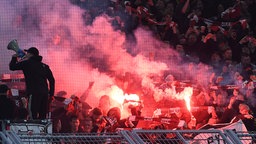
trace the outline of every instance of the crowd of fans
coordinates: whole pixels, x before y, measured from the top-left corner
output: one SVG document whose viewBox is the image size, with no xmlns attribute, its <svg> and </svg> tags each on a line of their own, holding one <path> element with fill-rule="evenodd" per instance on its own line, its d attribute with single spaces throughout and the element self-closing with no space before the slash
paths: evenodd
<svg viewBox="0 0 256 144">
<path fill-rule="evenodd" d="M 141 109 L 143 108 L 143 104 L 139 103 L 141 104 L 135 106 L 129 105 L 130 113 L 132 117 L 125 118 L 121 118 L 121 107 L 115 107 L 111 106 L 111 99 L 108 95 L 104 95 L 100 97 L 97 107 L 92 108 L 88 103 L 81 100 L 88 95 L 83 95 L 80 97 L 73 95 L 69 98 L 66 98 L 67 93 L 65 91 L 61 91 L 57 93 L 52 104 L 52 110 L 53 130 L 55 132 L 65 133 L 72 132 L 83 132 L 94 133 L 115 132 L 119 128 L 135 128 L 138 122 L 138 118 L 141 117 Z M 92 85 L 87 88 L 86 93 L 91 89 Z"/>
<path fill-rule="evenodd" d="M 238 120 L 242 120 L 248 131 L 255 131 L 255 103 L 249 99 L 235 88 L 236 89 L 225 89 L 211 90 L 209 93 L 203 90 L 192 96 L 191 103 L 192 108 L 189 112 L 184 101 L 180 100 L 179 101 L 169 100 L 170 103 L 175 102 L 175 108 L 166 107 L 170 109 L 166 112 L 158 112 L 158 109 L 153 112 L 151 116 L 146 116 L 142 113 L 145 108 L 143 102 L 138 102 L 135 106 L 133 102 L 129 104 L 129 116 L 125 117 L 121 117 L 123 109 L 111 106 L 111 98 L 106 95 L 102 95 L 97 106 L 93 108 L 81 99 L 74 95 L 69 98 L 66 98 L 60 95 L 56 96 L 53 102 L 52 118 L 53 122 L 53 131 L 57 133 L 83 132 L 90 133 L 97 133 L 99 134 L 107 132 L 114 132 L 125 129 L 130 130 L 135 128 L 146 129 L 204 129 L 207 125 L 229 123 L 237 122 Z M 172 85 L 171 83 L 167 82 L 167 85 Z"/>
<path fill-rule="evenodd" d="M 144 27 L 153 32 L 155 37 L 162 41 L 167 43 L 180 54 L 184 63 L 191 63 L 194 65 L 206 64 L 212 70 L 212 74 L 209 79 L 209 89 L 200 89 L 193 94 L 191 102 L 193 106 L 207 107 L 207 112 L 204 108 L 193 113 L 197 121 L 195 126 L 191 126 L 191 115 L 184 111 L 180 111 L 174 114 L 176 118 L 185 120 L 188 128 L 199 128 L 205 124 L 222 123 L 226 123 L 233 122 L 238 117 L 243 120 L 249 130 L 255 130 L 255 123 L 253 117 L 255 117 L 255 84 L 256 80 L 255 76 L 256 72 L 256 41 L 255 37 L 256 31 L 256 12 L 255 8 L 256 4 L 256 0 L 219 0 L 215 1 L 205 0 L 109 0 L 100 1 L 94 0 L 71 0 L 72 3 L 79 6 L 85 10 L 84 16 L 85 24 L 90 25 L 95 17 L 105 14 L 113 18 L 112 25 L 116 30 L 120 30 L 126 34 L 126 41 L 137 41 L 133 33 L 138 27 Z M 166 80 L 155 86 L 162 89 L 170 88 L 182 84 L 176 80 L 172 81 L 161 78 Z M 136 51 L 131 48 L 126 49 L 132 55 L 136 55 Z M 94 108 L 89 115 L 95 112 Z M 109 113 L 102 114 L 103 117 Z M 141 86 L 136 85 L 142 90 Z M 119 121 L 120 117 L 115 118 Z"/>
<path fill-rule="evenodd" d="M 195 65 L 202 63 L 207 64 L 212 70 L 212 74 L 209 79 L 211 88 L 207 89 L 200 89 L 192 95 L 191 105 L 201 107 L 200 109 L 191 113 L 196 118 L 196 122 L 192 121 L 190 112 L 186 109 L 181 109 L 167 115 L 158 115 L 154 118 L 161 122 L 162 117 L 169 118 L 172 123 L 163 123 L 151 128 L 156 129 L 177 129 L 181 119 L 186 123 L 181 128 L 190 129 L 199 129 L 206 124 L 229 123 L 242 119 L 248 130 L 254 131 L 256 127 L 255 117 L 256 103 L 255 91 L 256 73 L 256 41 L 255 37 L 256 33 L 256 0 L 128 0 L 124 1 L 120 0 L 71 0 L 71 2 L 85 9 L 84 15 L 85 24 L 90 25 L 95 17 L 102 14 L 106 14 L 113 18 L 112 25 L 118 30 L 123 31 L 126 35 L 127 41 L 132 40 L 136 40 L 132 32 L 140 26 L 146 27 L 154 33 L 156 38 L 170 44 L 170 48 L 175 49 L 183 59 L 184 63 L 192 63 Z M 54 132 L 58 133 L 67 132 L 91 132 L 96 133 L 109 132 L 113 132 L 121 128 L 136 128 L 140 118 L 143 119 L 142 115 L 143 103 L 136 106 L 130 106 L 130 117 L 121 119 L 121 111 L 119 107 L 110 107 L 110 96 L 102 96 L 98 106 L 94 108 L 90 107 L 83 99 L 83 97 L 72 96 L 69 98 L 62 98 L 58 96 L 53 100 L 53 105 L 57 106 L 52 110 L 52 116 L 54 128 Z M 160 89 L 171 88 L 182 84 L 173 78 L 171 79 L 166 79 L 156 86 Z M 24 109 L 21 109 L 19 118 L 26 118 L 26 102 L 24 102 Z M 128 48 L 127 51 L 133 55 L 135 52 Z M 65 91 L 64 93 L 58 95 L 65 95 Z"/>
<path fill-rule="evenodd" d="M 87 25 L 90 25 L 95 17 L 104 14 L 113 17 L 112 24 L 117 30 L 120 30 L 126 34 L 127 41 L 137 41 L 133 34 L 134 30 L 139 27 L 145 27 L 153 32 L 155 37 L 169 44 L 171 48 L 176 50 L 180 55 L 185 63 L 189 63 L 198 64 L 202 63 L 206 64 L 212 69 L 214 74 L 212 78 L 211 82 L 220 85 L 226 85 L 233 84 L 240 81 L 255 81 L 256 47 L 256 22 L 255 18 L 256 12 L 255 8 L 256 3 L 255 0 L 221 0 L 217 1 L 197 0 L 128 0 L 124 1 L 118 0 L 106 0 L 102 1 L 92 0 L 71 0 L 71 2 L 85 9 L 84 16 L 84 20 Z M 127 51 L 133 55 L 137 53 L 131 48 L 127 47 Z"/>
</svg>

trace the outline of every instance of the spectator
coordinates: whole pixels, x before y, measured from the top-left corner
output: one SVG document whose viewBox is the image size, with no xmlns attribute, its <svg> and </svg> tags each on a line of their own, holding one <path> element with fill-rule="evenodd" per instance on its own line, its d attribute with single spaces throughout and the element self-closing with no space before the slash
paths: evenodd
<svg viewBox="0 0 256 144">
<path fill-rule="evenodd" d="M 59 93 L 58 91 L 56 95 L 55 95 L 51 104 L 51 110 L 54 111 L 54 110 L 64 106 L 64 103 L 63 103 L 66 98 L 67 92 L 65 91 L 59 91 Z"/>
<path fill-rule="evenodd" d="M 15 118 L 16 106 L 14 101 L 9 98 L 9 89 L 7 85 L 3 84 L 1 84 L 0 87 L 0 120 L 13 120 Z"/>
<path fill-rule="evenodd" d="M 79 114 L 81 117 L 82 118 L 90 117 L 88 116 L 91 114 L 89 114 L 92 108 L 87 102 L 82 102 L 78 105 L 82 105 L 83 106 L 79 106 Z"/>
<path fill-rule="evenodd" d="M 181 0 L 177 5 L 175 9 L 174 20 L 175 21 L 176 21 L 179 27 L 179 31 L 184 34 L 187 30 L 189 25 L 189 19 L 188 21 L 187 17 L 189 6 L 190 0 Z"/>
<path fill-rule="evenodd" d="M 80 97 L 80 101 L 83 102 L 86 100 L 89 95 L 90 92 L 94 84 L 94 81 L 92 81 L 88 83 L 88 87 L 83 93 Z"/>
<path fill-rule="evenodd" d="M 217 85 L 221 86 L 232 85 L 234 82 L 232 78 L 232 73 L 229 72 L 229 69 L 227 65 L 223 65 L 221 73 L 217 74 L 216 83 Z"/>
<path fill-rule="evenodd" d="M 180 57 L 185 58 L 186 54 L 184 48 L 185 47 L 181 44 L 178 44 L 175 46 L 175 50 L 179 53 Z"/>
<path fill-rule="evenodd" d="M 249 55 L 250 55 L 250 51 L 249 47 L 245 46 L 244 45 L 241 49 L 242 53 Z"/>
<path fill-rule="evenodd" d="M 239 105 L 239 115 L 238 113 L 236 117 L 235 115 L 235 118 L 231 121 L 234 122 L 235 122 L 239 120 L 240 119 L 242 120 L 246 127 L 248 131 L 254 131 L 256 130 L 255 119 L 251 113 L 250 107 L 247 105 L 242 103 L 242 104 Z"/>
<path fill-rule="evenodd" d="M 200 60 L 203 60 L 203 62 L 208 62 L 208 60 L 204 59 L 202 59 L 202 58 L 205 53 L 201 53 L 199 52 L 204 52 L 205 48 L 204 46 L 205 46 L 201 40 L 200 38 L 199 40 L 198 33 L 191 27 L 190 27 L 187 32 L 187 46 L 186 44 L 185 49 L 186 53 L 192 57 L 192 62 L 199 63 Z"/>
<path fill-rule="evenodd" d="M 109 110 L 107 114 L 107 117 L 105 117 L 106 123 L 106 125 L 104 129 L 104 132 L 114 132 L 116 131 L 116 127 L 117 128 L 121 125 L 119 124 L 121 117 L 121 112 L 119 108 L 118 107 L 114 107 L 110 109 Z"/>
<path fill-rule="evenodd" d="M 84 118 L 82 121 L 81 119 L 81 124 L 80 122 L 81 125 L 81 129 L 82 127 L 83 132 L 87 133 L 91 133 L 93 128 L 93 122 L 91 118 L 92 117 L 88 117 Z"/>
<path fill-rule="evenodd" d="M 213 100 L 211 101 L 209 101 L 208 104 L 214 107 L 215 112 L 218 118 L 220 118 L 223 114 L 226 109 L 226 108 L 228 104 L 228 99 L 227 92 L 224 90 L 211 90 L 211 93 L 210 91 L 209 96 L 210 100 Z"/>
<path fill-rule="evenodd" d="M 239 104 L 243 103 L 243 101 L 235 99 L 237 98 L 235 97 L 231 97 L 229 103 L 229 104 L 223 113 L 220 117 L 218 122 L 221 123 L 230 123 L 234 117 L 238 114 L 238 108 Z"/>
<path fill-rule="evenodd" d="M 79 116 L 73 115 L 70 117 L 69 125 L 70 123 L 70 128 L 69 132 L 72 133 L 80 133 L 84 132 L 80 125 L 80 121 L 78 117 Z"/>
<path fill-rule="evenodd" d="M 89 115 L 89 110 L 91 109 L 90 105 L 89 105 L 85 102 L 81 102 L 79 98 L 77 96 L 73 95 L 72 94 L 70 98 L 72 99 L 72 104 L 74 108 L 73 113 L 74 113 L 80 118 L 78 119 L 83 119 L 85 117 Z"/>
<path fill-rule="evenodd" d="M 213 71 L 215 74 L 217 73 L 220 73 L 222 64 L 222 58 L 220 53 L 216 51 L 217 52 L 213 52 L 211 55 L 211 58 L 209 63 L 210 65 L 211 67 L 212 65 Z"/>
<path fill-rule="evenodd" d="M 45 119 L 49 110 L 49 103 L 52 98 L 54 94 L 55 82 L 52 72 L 49 67 L 49 66 L 43 63 L 42 62 L 42 56 L 39 55 L 39 52 L 37 48 L 33 47 L 32 47 L 27 50 L 25 50 L 27 53 L 22 61 L 17 61 L 17 54 L 13 55 L 11 61 L 9 65 L 9 69 L 14 71 L 15 70 L 22 70 L 24 74 L 25 78 L 26 88 L 26 92 L 29 99 L 29 105 L 30 119 Z M 49 83 L 49 88 L 48 85 L 48 81 Z"/>
<path fill-rule="evenodd" d="M 68 98 L 66 99 L 65 99 L 63 103 L 64 103 L 64 106 L 56 109 L 52 112 L 53 126 L 53 128 L 57 128 L 59 123 L 60 125 L 61 123 L 61 128 L 59 132 L 63 132 L 64 133 L 68 132 L 70 128 L 69 121 L 70 116 L 74 115 L 75 114 L 74 112 L 74 108 L 75 110 L 73 103 L 72 104 L 72 99 Z M 55 129 L 54 130 L 55 132 Z"/>
<path fill-rule="evenodd" d="M 249 55 L 247 54 L 242 54 L 241 58 L 241 62 L 239 63 L 235 66 L 235 70 L 240 73 L 243 78 L 244 82 L 245 80 L 249 80 L 251 75 L 253 75 L 253 71 L 255 71 L 256 69 L 256 65 L 255 65 L 251 63 L 251 59 Z"/>
<path fill-rule="evenodd" d="M 93 108 L 90 112 L 90 116 L 92 120 L 93 124 L 92 132 L 97 133 L 101 133 L 103 130 L 105 126 L 104 127 L 103 117 L 101 109 L 96 107 L 97 108 Z"/>
<path fill-rule="evenodd" d="M 172 45 L 174 45 L 176 42 L 178 38 L 178 33 L 179 33 L 177 28 L 177 24 L 173 21 L 171 16 L 168 14 L 164 16 L 162 20 L 161 20 L 163 24 L 159 24 L 161 25 L 157 26 L 158 30 L 157 31 L 159 32 L 160 38 L 162 41 L 165 41 Z"/>
<path fill-rule="evenodd" d="M 121 119 L 119 122 L 119 128 L 135 128 L 138 124 L 139 120 L 142 116 L 141 117 L 142 112 L 141 111 L 144 106 L 142 102 L 139 103 L 139 104 L 135 106 L 136 105 L 132 105 L 132 104 L 127 107 L 130 109 L 131 116 L 130 116 L 127 118 Z"/>
<path fill-rule="evenodd" d="M 195 112 L 193 112 L 193 116 L 195 117 L 196 121 L 195 129 L 200 129 L 200 127 L 201 127 L 208 123 L 208 122 L 211 117 L 211 116 L 206 109 L 201 109 Z"/>
<path fill-rule="evenodd" d="M 98 108 L 100 108 L 102 112 L 103 116 L 106 116 L 108 111 L 109 110 L 111 105 L 110 98 L 108 95 L 104 95 L 100 97 L 99 102 Z"/>
<path fill-rule="evenodd" d="M 28 102 L 26 98 L 25 97 L 21 97 L 21 98 L 19 102 L 20 103 L 16 103 L 17 108 L 16 119 L 19 120 L 27 120 L 29 119 L 28 106 Z"/>
<path fill-rule="evenodd" d="M 232 49 L 231 48 L 227 48 L 223 51 L 222 55 L 222 59 L 223 57 L 224 64 L 233 64 L 233 60 Z"/>
</svg>

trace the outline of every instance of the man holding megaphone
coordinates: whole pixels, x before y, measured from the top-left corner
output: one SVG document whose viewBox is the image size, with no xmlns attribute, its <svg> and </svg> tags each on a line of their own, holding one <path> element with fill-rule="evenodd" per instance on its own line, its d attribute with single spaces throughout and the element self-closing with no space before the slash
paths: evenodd
<svg viewBox="0 0 256 144">
<path fill-rule="evenodd" d="M 47 117 L 48 110 L 49 100 L 51 100 L 53 95 L 54 95 L 55 84 L 55 80 L 51 70 L 48 65 L 42 62 L 43 57 L 39 55 L 39 51 L 36 47 L 32 47 L 26 50 L 22 51 L 19 47 L 16 40 L 14 40 L 9 43 L 7 48 L 15 51 L 17 53 L 13 55 L 11 60 L 9 64 L 9 69 L 13 71 L 18 70 L 22 70 L 25 78 L 26 88 L 26 95 L 28 96 L 29 104 L 28 102 L 28 107 L 30 118 L 31 119 L 46 119 Z M 21 58 L 20 62 L 17 60 Z"/>
</svg>

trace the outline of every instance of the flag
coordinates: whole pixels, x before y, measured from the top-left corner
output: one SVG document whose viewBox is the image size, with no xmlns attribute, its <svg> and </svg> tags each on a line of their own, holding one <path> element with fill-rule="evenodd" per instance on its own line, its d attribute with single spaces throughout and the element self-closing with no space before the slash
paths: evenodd
<svg viewBox="0 0 256 144">
<path fill-rule="evenodd" d="M 211 125 L 207 124 L 200 128 L 200 129 L 215 130 L 221 130 L 219 131 L 224 132 L 224 130 L 231 130 L 239 132 L 247 132 L 247 130 L 242 120 L 239 120 L 239 121 L 232 123 L 215 124 Z M 224 144 L 226 143 L 221 136 L 217 133 L 200 133 L 194 137 L 192 141 L 195 142 L 200 142 L 200 144 L 206 144 L 213 143 Z M 240 141 L 244 144 L 250 143 L 252 141 L 247 139 L 249 138 L 245 138 L 243 137 L 244 140 L 242 140 Z M 202 141 L 203 140 L 205 141 Z"/>
</svg>

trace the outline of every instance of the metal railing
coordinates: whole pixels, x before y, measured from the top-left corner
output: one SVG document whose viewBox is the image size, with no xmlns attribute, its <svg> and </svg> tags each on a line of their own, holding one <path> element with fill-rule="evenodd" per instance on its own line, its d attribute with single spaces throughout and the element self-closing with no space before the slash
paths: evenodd
<svg viewBox="0 0 256 144">
<path fill-rule="evenodd" d="M 229 137 L 233 142 L 233 143 L 242 144 L 252 144 L 256 143 L 256 132 L 248 132 L 242 131 L 228 130 L 224 130 L 224 132 L 228 138 Z"/>
<path fill-rule="evenodd" d="M 222 131 L 218 130 L 133 130 L 129 131 L 127 130 L 123 130 L 115 133 L 106 133 L 101 135 L 92 133 L 70 133 L 36 134 L 18 134 L 11 131 L 0 132 L 1 139 L 1 143 L 6 144 L 53 144 L 57 143 L 74 144 L 252 144 L 256 142 L 256 133 L 250 132 L 235 132 L 232 130 L 226 130 Z"/>
<path fill-rule="evenodd" d="M 232 142 L 226 137 L 224 133 L 223 133 L 219 130 L 133 130 L 132 132 L 138 141 L 138 142 L 142 144 L 149 143 L 149 144 L 154 143 L 166 143 L 183 144 L 198 143 L 202 144 L 207 143 L 205 144 L 215 143 L 219 143 L 232 144 Z"/>
<path fill-rule="evenodd" d="M 0 132 L 0 143 L 3 144 L 8 144 L 8 139 L 3 132 Z"/>
<path fill-rule="evenodd" d="M 104 133 L 100 134 L 94 133 L 47 133 L 43 127 L 40 132 L 36 131 L 31 132 L 29 127 L 28 132 L 24 131 L 15 131 L 11 129 L 0 132 L 0 143 L 7 144 L 64 144 L 62 143 L 69 144 L 251 144 L 256 143 L 256 132 L 238 131 L 234 129 L 226 129 L 218 130 L 220 129 L 192 130 L 146 130 L 142 129 L 124 130 L 120 130 L 114 133 Z M 16 124 L 15 122 L 14 126 L 23 127 L 22 124 Z M 25 126 L 33 126 L 32 124 L 24 123 Z M 48 122 L 44 124 L 46 124 L 47 128 L 49 127 Z M 37 126 L 42 127 L 40 124 Z"/>
<path fill-rule="evenodd" d="M 70 144 L 130 144 L 132 141 L 125 139 L 127 138 L 118 133 L 109 133 L 102 135 L 91 133 L 57 133 L 55 134 L 28 134 L 30 135 L 22 134 L 17 134 L 18 137 L 20 142 L 15 141 L 15 143 L 36 144 L 47 144 L 58 143 L 63 144 L 61 143 Z M 13 135 L 12 131 L 8 133 L 11 135 Z"/>
</svg>

